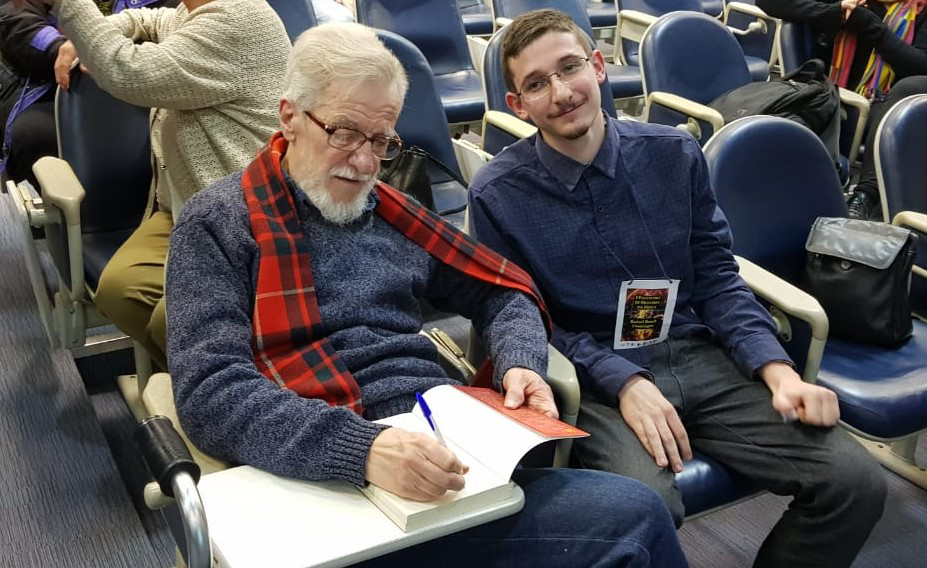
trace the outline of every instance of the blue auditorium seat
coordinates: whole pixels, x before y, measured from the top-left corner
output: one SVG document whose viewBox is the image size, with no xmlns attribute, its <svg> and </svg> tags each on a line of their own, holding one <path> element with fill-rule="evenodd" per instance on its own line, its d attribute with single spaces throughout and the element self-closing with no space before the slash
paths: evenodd
<svg viewBox="0 0 927 568">
<path fill-rule="evenodd" d="M 476 35 L 487 36 L 492 34 L 494 30 L 494 23 L 491 8 L 482 0 L 457 0 L 457 4 L 461 15 L 465 30 L 467 35 Z"/>
<path fill-rule="evenodd" d="M 581 0 L 492 0 L 494 17 L 513 19 L 524 13 L 535 10 L 547 8 L 554 8 L 567 14 L 583 29 L 590 38 L 595 37 L 591 20 L 584 4 Z M 616 99 L 639 97 L 643 93 L 640 73 L 637 67 L 632 65 L 617 65 L 609 63 L 605 66 L 611 93 L 611 98 Z M 614 26 L 615 11 L 611 5 L 602 4 L 612 12 L 613 21 L 610 25 Z M 587 4 L 600 4 L 597 2 L 587 2 Z"/>
<path fill-rule="evenodd" d="M 615 28 L 617 21 L 617 13 L 612 1 L 608 0 L 599 1 L 593 0 L 583 0 L 584 7 L 593 28 Z"/>
<path fill-rule="evenodd" d="M 816 135 L 798 124 L 781 118 L 756 116 L 738 120 L 722 129 L 705 148 L 713 188 L 732 228 L 735 252 L 788 282 L 797 285 L 801 283 L 805 256 L 805 242 L 812 223 L 819 216 L 846 217 L 846 208 L 838 178 L 826 149 Z M 833 390 L 838 396 L 842 424 L 863 439 L 865 445 L 883 464 L 927 489 L 927 473 L 915 463 L 914 452 L 918 435 L 927 428 L 927 324 L 915 320 L 913 338 L 898 349 L 882 348 L 828 338 L 820 362 L 820 371 L 816 376 L 818 383 Z M 923 158 L 915 151 L 904 156 L 914 170 L 923 169 Z M 921 229 L 927 229 L 927 220 L 921 215 Z M 911 107 L 899 109 L 899 117 Z"/>
<path fill-rule="evenodd" d="M 690 130 L 703 145 L 712 134 L 723 125 L 722 116 L 707 105 L 720 95 L 751 82 L 751 76 L 741 49 L 731 32 L 717 20 L 701 12 L 679 11 L 663 15 L 646 30 L 640 46 L 640 59 L 647 109 L 645 116 L 649 122 L 672 125 L 685 124 L 690 116 L 698 128 Z M 674 97 L 680 97 L 685 100 L 679 101 Z"/>
<path fill-rule="evenodd" d="M 427 60 L 414 44 L 402 36 L 383 30 L 377 30 L 378 36 L 402 63 L 409 80 L 409 87 L 396 128 L 406 147 L 419 146 L 452 170 L 459 173 L 459 169 L 433 76 Z M 467 202 L 467 189 L 438 168 L 430 168 L 429 172 L 436 209 L 442 211 L 464 207 Z M 459 226 L 463 226 L 463 212 L 447 218 Z"/>
<path fill-rule="evenodd" d="M 295 42 L 296 38 L 304 31 L 317 25 L 317 19 L 312 5 L 311 0 L 267 0 L 268 4 L 273 8 L 283 22 L 291 42 Z"/>
<path fill-rule="evenodd" d="M 420 0 L 413 2 L 406 0 L 356 0 L 357 21 L 372 27 L 393 32 L 411 41 L 425 57 L 430 66 L 434 81 L 446 114 L 446 122 L 451 124 L 472 122 L 480 120 L 484 111 L 481 80 L 472 63 L 467 42 L 466 34 L 456 0 Z"/>
</svg>

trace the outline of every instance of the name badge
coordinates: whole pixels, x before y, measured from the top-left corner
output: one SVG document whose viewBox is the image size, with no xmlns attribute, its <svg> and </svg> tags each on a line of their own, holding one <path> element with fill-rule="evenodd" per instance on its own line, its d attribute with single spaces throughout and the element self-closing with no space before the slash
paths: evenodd
<svg viewBox="0 0 927 568">
<path fill-rule="evenodd" d="M 619 293 L 619 298 L 614 338 L 614 349 L 629 349 L 662 342 L 668 337 L 677 296 L 679 280 L 659 279 L 661 280 L 634 280 L 622 282 Z"/>
</svg>

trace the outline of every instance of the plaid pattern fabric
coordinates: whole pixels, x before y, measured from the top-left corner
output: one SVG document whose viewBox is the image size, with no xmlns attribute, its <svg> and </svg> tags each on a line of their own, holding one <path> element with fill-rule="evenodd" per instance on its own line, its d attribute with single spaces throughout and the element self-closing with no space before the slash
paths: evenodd
<svg viewBox="0 0 927 568">
<path fill-rule="evenodd" d="M 292 198 L 281 169 L 280 161 L 287 148 L 287 142 L 278 131 L 245 170 L 242 179 L 242 188 L 248 207 L 252 234 L 258 244 L 260 256 L 253 320 L 253 348 L 255 365 L 267 378 L 303 397 L 321 399 L 332 405 L 346 406 L 358 414 L 363 413 L 360 388 L 326 337 L 317 337 L 321 320 L 307 245 L 301 229 Z M 523 292 L 534 299 L 543 313 L 549 332 L 551 324 L 546 307 L 530 276 L 517 266 L 479 244 L 397 190 L 379 182 L 376 188 L 380 200 L 375 212 L 400 232 L 437 259 L 478 280 Z"/>
</svg>

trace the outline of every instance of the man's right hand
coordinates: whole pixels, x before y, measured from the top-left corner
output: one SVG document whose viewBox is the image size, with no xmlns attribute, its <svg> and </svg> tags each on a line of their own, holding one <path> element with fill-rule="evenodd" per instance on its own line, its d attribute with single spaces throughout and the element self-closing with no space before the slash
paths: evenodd
<svg viewBox="0 0 927 568">
<path fill-rule="evenodd" d="M 683 470 L 683 460 L 688 461 L 692 459 L 692 453 L 688 437 L 675 409 L 651 381 L 640 375 L 634 375 L 626 382 L 619 394 L 619 408 L 621 415 L 637 436 L 646 450 L 655 460 L 659 467 L 670 465 L 675 474 Z"/>
<path fill-rule="evenodd" d="M 419 501 L 431 501 L 441 497 L 449 490 L 456 491 L 464 487 L 464 475 L 468 470 L 447 447 L 443 446 L 432 437 L 422 433 L 414 433 L 394 427 L 382 431 L 374 440 L 369 452 L 366 467 L 365 476 L 368 481 L 399 496 Z"/>
</svg>

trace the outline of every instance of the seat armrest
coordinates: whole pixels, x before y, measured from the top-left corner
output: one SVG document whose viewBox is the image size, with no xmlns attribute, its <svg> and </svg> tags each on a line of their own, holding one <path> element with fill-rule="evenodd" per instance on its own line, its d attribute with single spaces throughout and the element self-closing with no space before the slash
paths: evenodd
<svg viewBox="0 0 927 568">
<path fill-rule="evenodd" d="M 70 274 L 69 290 L 71 295 L 76 298 L 83 294 L 85 287 L 80 209 L 86 192 L 70 165 L 60 158 L 47 156 L 39 159 L 33 166 L 33 171 L 40 186 L 47 212 L 49 205 L 58 210 L 63 218 L 65 232 L 67 237 L 68 263 Z M 46 223 L 57 223 L 53 215 L 46 215 Z"/>
<path fill-rule="evenodd" d="M 467 39 L 470 56 L 475 70 L 482 76 L 483 70 L 482 71 L 484 55 L 488 45 L 488 40 L 481 37 L 467 35 Z"/>
<path fill-rule="evenodd" d="M 580 404 L 580 387 L 574 366 L 569 359 L 548 343 L 548 360 L 547 381 L 551 388 L 557 396 L 560 403 L 559 411 L 561 420 L 575 426 Z"/>
<path fill-rule="evenodd" d="M 468 140 L 452 138 L 451 139 L 456 158 L 461 170 L 462 177 L 469 184 L 472 179 L 479 169 L 491 159 L 492 155 L 484 151 L 475 144 Z"/>
<path fill-rule="evenodd" d="M 483 131 L 485 132 L 488 125 L 494 126 L 518 138 L 526 138 L 536 133 L 538 128 L 509 114 L 501 111 L 488 110 L 484 113 L 483 120 Z"/>
<path fill-rule="evenodd" d="M 741 29 L 728 26 L 729 30 L 736 35 L 767 34 L 771 25 L 777 30 L 781 21 L 768 15 L 761 9 L 757 6 L 739 2 L 731 2 L 725 4 L 723 21 L 727 24 L 730 12 L 735 12 L 754 19 L 745 29 Z"/>
<path fill-rule="evenodd" d="M 724 119 L 718 111 L 707 106 L 674 94 L 660 91 L 647 94 L 647 113 L 649 117 L 650 106 L 656 104 L 686 115 L 692 118 L 686 123 L 677 125 L 677 128 L 689 132 L 698 140 L 709 137 L 719 130 L 724 124 Z M 712 132 L 705 136 L 697 122 L 691 119 L 707 123 L 712 127 Z"/>
<path fill-rule="evenodd" d="M 500 17 L 496 17 L 494 21 L 496 28 L 497 29 L 501 28 L 510 24 L 514 20 L 510 18 Z"/>
<path fill-rule="evenodd" d="M 807 362 L 802 376 L 805 381 L 812 383 L 816 380 L 829 329 L 829 324 L 826 314 L 820 304 L 814 297 L 752 262 L 739 256 L 735 256 L 741 276 L 753 292 L 786 314 L 808 323 L 811 328 L 811 341 L 809 346 Z M 776 323 L 781 326 L 781 321 Z"/>
<path fill-rule="evenodd" d="M 619 10 L 617 18 L 617 31 L 619 38 L 638 43 L 640 43 L 644 34 L 648 27 L 658 19 L 657 17 L 640 11 L 632 10 Z"/>
<path fill-rule="evenodd" d="M 870 108 L 870 103 L 865 97 L 847 89 L 840 87 L 839 92 L 840 100 L 842 105 L 853 107 L 858 109 L 859 115 L 854 130 L 852 141 L 852 145 L 849 151 L 847 158 L 850 164 L 854 163 L 858 155 L 859 150 L 864 134 Z"/>
<path fill-rule="evenodd" d="M 180 426 L 180 421 L 177 414 L 173 395 L 171 378 L 168 373 L 156 373 L 151 375 L 142 394 L 143 405 L 148 411 L 150 415 L 161 415 L 166 417 L 171 421 L 180 437 L 192 456 L 193 461 L 197 464 L 204 475 L 229 468 L 230 466 L 227 462 L 211 456 L 201 451 L 193 445 Z"/>
</svg>

